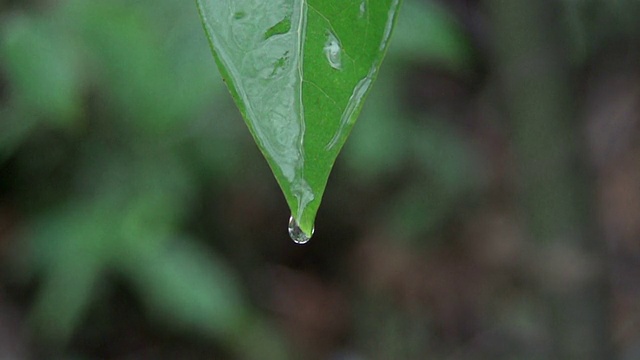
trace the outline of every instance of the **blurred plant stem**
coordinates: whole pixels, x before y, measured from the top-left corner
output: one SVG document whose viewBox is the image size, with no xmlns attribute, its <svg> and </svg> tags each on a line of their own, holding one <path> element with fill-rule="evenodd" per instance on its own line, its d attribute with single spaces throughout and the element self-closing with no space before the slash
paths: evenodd
<svg viewBox="0 0 640 360">
<path fill-rule="evenodd" d="M 532 244 L 534 265 L 542 276 L 539 282 L 533 281 L 540 303 L 544 305 L 545 326 L 552 327 L 548 359 L 613 359 L 608 319 L 610 312 L 606 265 L 607 252 L 593 216 L 593 188 L 586 159 L 580 157 L 584 130 L 576 120 L 575 101 L 570 85 L 568 46 L 564 45 L 560 3 L 552 1 L 502 0 L 488 0 L 495 45 L 493 56 L 511 121 L 511 138 L 517 164 L 519 194 Z"/>
</svg>

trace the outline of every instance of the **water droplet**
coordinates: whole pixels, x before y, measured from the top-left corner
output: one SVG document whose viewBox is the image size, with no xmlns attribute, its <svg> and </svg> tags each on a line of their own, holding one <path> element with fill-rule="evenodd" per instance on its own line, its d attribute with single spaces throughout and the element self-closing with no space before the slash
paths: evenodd
<svg viewBox="0 0 640 360">
<path fill-rule="evenodd" d="M 314 230 L 313 229 L 310 235 L 306 234 L 298 225 L 296 221 L 292 215 L 289 220 L 288 231 L 290 236 L 293 241 L 298 244 L 304 244 L 308 242 L 313 234 Z"/>
<path fill-rule="evenodd" d="M 342 70 L 341 55 L 341 45 L 337 37 L 333 33 L 329 32 L 327 41 L 324 48 L 324 51 L 331 67 L 337 70 Z"/>
<path fill-rule="evenodd" d="M 399 0 L 394 0 L 389 11 L 387 21 L 386 23 L 382 41 L 379 47 L 379 50 L 382 51 L 385 49 L 390 38 L 391 32 L 393 25 L 393 20 L 399 6 Z"/>
<path fill-rule="evenodd" d="M 365 16 L 366 12 L 366 0 L 363 0 L 360 5 L 360 8 L 359 17 L 362 18 Z"/>
<path fill-rule="evenodd" d="M 238 11 L 233 14 L 233 18 L 236 20 L 240 20 L 246 17 L 246 12 L 242 11 Z"/>
<path fill-rule="evenodd" d="M 324 147 L 328 151 L 338 144 L 349 124 L 353 125 L 355 119 L 353 116 L 357 109 L 360 107 L 365 95 L 370 87 L 376 70 L 375 64 L 370 70 L 367 76 L 359 81 L 355 87 L 351 96 L 348 104 L 340 119 L 340 126 L 329 143 Z"/>
</svg>

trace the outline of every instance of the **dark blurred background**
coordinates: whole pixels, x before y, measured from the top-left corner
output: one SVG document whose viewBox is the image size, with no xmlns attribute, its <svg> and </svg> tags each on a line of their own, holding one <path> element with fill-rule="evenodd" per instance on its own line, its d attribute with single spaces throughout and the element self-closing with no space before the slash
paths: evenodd
<svg viewBox="0 0 640 360">
<path fill-rule="evenodd" d="M 640 0 L 571 0 L 405 0 L 385 63 L 358 123 L 335 166 L 317 219 L 315 237 L 305 246 L 295 245 L 287 236 L 288 209 L 278 187 L 218 75 L 193 0 L 0 0 L 0 359 L 600 359 L 640 360 Z"/>
</svg>

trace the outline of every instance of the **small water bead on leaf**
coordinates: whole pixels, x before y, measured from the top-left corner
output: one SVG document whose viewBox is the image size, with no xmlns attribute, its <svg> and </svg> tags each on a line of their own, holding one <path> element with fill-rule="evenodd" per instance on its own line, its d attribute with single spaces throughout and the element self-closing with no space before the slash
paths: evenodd
<svg viewBox="0 0 640 360">
<path fill-rule="evenodd" d="M 328 35 L 328 39 L 324 47 L 324 51 L 331 67 L 337 70 L 342 70 L 341 53 L 342 49 L 339 41 L 337 37 L 333 33 L 329 32 Z"/>
<path fill-rule="evenodd" d="M 292 215 L 289 220 L 288 231 L 291 238 L 295 243 L 300 244 L 304 244 L 308 242 L 313 235 L 314 229 L 312 229 L 311 234 L 306 234 L 299 226 Z"/>
</svg>

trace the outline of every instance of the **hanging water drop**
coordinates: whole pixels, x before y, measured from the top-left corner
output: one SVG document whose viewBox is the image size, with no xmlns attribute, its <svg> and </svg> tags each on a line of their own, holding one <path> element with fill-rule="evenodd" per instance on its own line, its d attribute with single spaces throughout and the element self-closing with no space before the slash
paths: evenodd
<svg viewBox="0 0 640 360">
<path fill-rule="evenodd" d="M 289 222 L 288 227 L 288 231 L 291 238 L 295 243 L 300 244 L 304 244 L 308 242 L 313 234 L 314 230 L 312 228 L 311 234 L 306 234 L 299 226 L 293 216 L 291 216 Z"/>
</svg>

